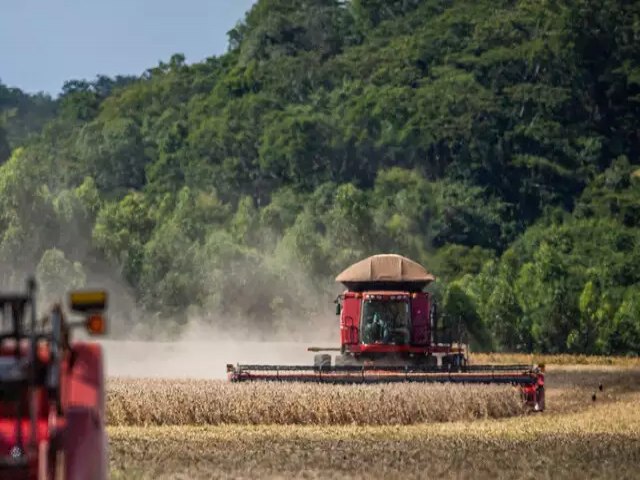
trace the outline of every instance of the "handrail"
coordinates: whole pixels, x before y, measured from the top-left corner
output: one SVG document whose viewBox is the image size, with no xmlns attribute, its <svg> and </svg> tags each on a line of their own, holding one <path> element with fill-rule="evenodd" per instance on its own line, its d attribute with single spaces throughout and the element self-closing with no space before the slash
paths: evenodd
<svg viewBox="0 0 640 480">
<path fill-rule="evenodd" d="M 31 311 L 31 328 L 30 337 L 31 335 L 30 356 L 29 360 L 30 366 L 29 408 L 30 422 L 30 444 L 31 448 L 37 451 L 37 431 L 36 427 L 37 417 L 37 401 L 36 396 L 37 394 L 35 386 L 36 383 L 37 337 L 36 327 L 37 323 L 36 298 L 35 300 L 36 286 L 34 277 L 27 280 L 27 293 L 29 300 Z"/>
</svg>

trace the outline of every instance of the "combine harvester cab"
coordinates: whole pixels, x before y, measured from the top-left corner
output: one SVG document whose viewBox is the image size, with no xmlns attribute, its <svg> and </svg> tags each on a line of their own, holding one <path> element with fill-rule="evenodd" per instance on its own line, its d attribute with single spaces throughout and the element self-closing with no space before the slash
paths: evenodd
<svg viewBox="0 0 640 480">
<path fill-rule="evenodd" d="M 230 381 L 276 380 L 281 381 L 348 383 L 414 382 L 511 384 L 520 388 L 525 402 L 538 412 L 544 410 L 544 368 L 531 365 L 469 365 L 467 346 L 461 342 L 452 342 L 450 334 L 445 341 L 438 326 L 436 306 L 430 293 L 424 291 L 425 287 L 436 279 L 424 267 L 402 256 L 389 254 L 372 256 L 347 268 L 335 279 L 346 287 L 346 291 L 336 299 L 336 314 L 340 316 L 340 348 L 324 348 L 312 347 L 307 350 L 316 352 L 313 366 L 277 365 L 226 365 Z M 332 354 L 323 352 L 338 352 L 332 360 Z"/>
<path fill-rule="evenodd" d="M 90 335 L 104 334 L 106 322 L 103 314 L 107 299 L 105 291 L 75 292 L 70 295 L 71 310 L 82 315 L 82 320 L 68 321 L 59 305 L 54 306 L 44 318 L 37 318 L 35 281 L 30 280 L 25 293 L 8 295 L 0 293 L 0 478 L 10 480 L 16 479 L 59 480 L 102 480 L 107 478 L 107 442 L 105 426 L 104 378 L 102 352 L 99 345 L 87 342 L 71 341 L 71 331 L 78 327 L 85 328 Z"/>
</svg>

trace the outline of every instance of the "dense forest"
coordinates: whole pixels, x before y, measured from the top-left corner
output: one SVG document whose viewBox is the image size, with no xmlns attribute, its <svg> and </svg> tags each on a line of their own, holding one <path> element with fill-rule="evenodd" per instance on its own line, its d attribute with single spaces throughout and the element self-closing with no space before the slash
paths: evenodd
<svg viewBox="0 0 640 480">
<path fill-rule="evenodd" d="M 259 0 L 230 33 L 228 53 L 189 65 L 180 53 L 139 76 L 67 81 L 59 98 L 28 95 L 0 84 L 0 285 L 16 285 L 26 272 L 37 271 L 44 294 L 51 298 L 74 286 L 106 281 L 135 307 L 118 313 L 123 333 L 164 325 L 177 330 L 192 316 L 221 327 L 257 325 L 264 333 L 333 322 L 327 313 L 338 289 L 332 277 L 352 262 L 374 253 L 396 252 L 422 262 L 439 278 L 434 287 L 444 319 L 464 321 L 478 349 L 638 355 L 640 346 L 640 3 L 620 0 Z"/>
</svg>

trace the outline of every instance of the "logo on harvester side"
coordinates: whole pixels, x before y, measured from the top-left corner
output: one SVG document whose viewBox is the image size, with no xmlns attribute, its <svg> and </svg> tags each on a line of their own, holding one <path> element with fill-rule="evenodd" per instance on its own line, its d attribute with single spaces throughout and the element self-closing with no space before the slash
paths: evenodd
<svg viewBox="0 0 640 480">
<path fill-rule="evenodd" d="M 10 454 L 13 459 L 18 459 L 23 456 L 23 452 L 21 448 L 19 446 L 15 446 L 10 450 Z"/>
</svg>

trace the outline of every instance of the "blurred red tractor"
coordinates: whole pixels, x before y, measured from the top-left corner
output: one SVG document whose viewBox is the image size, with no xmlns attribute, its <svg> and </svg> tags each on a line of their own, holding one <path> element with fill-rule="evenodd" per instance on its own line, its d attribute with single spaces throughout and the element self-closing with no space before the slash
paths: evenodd
<svg viewBox="0 0 640 480">
<path fill-rule="evenodd" d="M 94 343 L 70 340 L 73 328 L 82 327 L 91 335 L 105 334 L 106 321 L 103 315 L 107 302 L 107 294 L 102 291 L 79 291 L 70 293 L 70 309 L 81 317 L 73 321 L 67 318 L 59 304 L 52 307 L 43 318 L 38 319 L 36 305 L 36 286 L 34 280 L 28 280 L 26 292 L 17 294 L 0 294 L 0 479 L 76 480 L 105 479 L 107 470 L 107 440 L 105 430 L 104 374 L 101 347 Z"/>
</svg>

